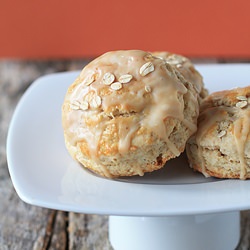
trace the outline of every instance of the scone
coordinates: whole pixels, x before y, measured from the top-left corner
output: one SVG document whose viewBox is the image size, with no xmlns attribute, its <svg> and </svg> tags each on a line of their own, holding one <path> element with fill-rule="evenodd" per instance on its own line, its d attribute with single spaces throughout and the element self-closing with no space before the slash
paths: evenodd
<svg viewBox="0 0 250 250">
<path fill-rule="evenodd" d="M 198 72 L 192 62 L 187 58 L 181 55 L 175 54 L 168 52 L 162 51 L 158 51 L 160 52 L 154 52 L 152 53 L 153 55 L 163 59 L 164 60 L 168 63 L 172 65 L 177 70 L 181 73 L 186 80 L 192 83 L 193 83 L 198 95 L 197 96 L 199 103 L 208 95 L 208 92 L 204 85 L 203 79 L 202 75 Z"/>
<path fill-rule="evenodd" d="M 173 67 L 161 59 L 153 56 L 149 53 L 138 50 L 109 52 L 95 59 L 86 66 L 72 85 L 68 88 L 62 108 L 62 120 L 66 146 L 72 157 L 81 163 L 84 167 L 108 178 L 123 176 L 142 175 L 146 172 L 150 172 L 162 168 L 167 160 L 180 155 L 184 150 L 187 139 L 195 132 L 199 110 L 198 100 L 195 98 L 196 92 L 192 84 L 185 80 L 179 72 Z"/>
<path fill-rule="evenodd" d="M 250 87 L 238 88 L 232 90 L 217 92 L 212 94 L 205 99 L 201 106 L 201 112 L 198 121 L 198 131 L 188 140 L 187 147 L 187 153 L 190 164 L 192 168 L 201 172 L 206 176 L 212 176 L 222 178 L 236 178 L 243 179 L 250 178 L 250 108 L 249 104 L 250 92 Z"/>
</svg>

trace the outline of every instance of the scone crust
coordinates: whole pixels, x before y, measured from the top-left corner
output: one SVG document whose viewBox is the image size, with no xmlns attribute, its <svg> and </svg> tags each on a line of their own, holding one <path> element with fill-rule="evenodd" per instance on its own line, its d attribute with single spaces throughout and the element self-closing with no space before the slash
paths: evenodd
<svg viewBox="0 0 250 250">
<path fill-rule="evenodd" d="M 184 151 L 187 139 L 196 131 L 196 126 L 199 109 L 194 86 L 184 79 L 182 75 L 162 59 L 152 56 L 150 53 L 138 50 L 108 52 L 94 60 L 84 68 L 79 76 L 69 88 L 66 94 L 62 109 L 62 119 L 66 146 L 70 154 L 85 167 L 101 175 L 108 177 L 113 177 L 139 175 L 162 168 L 166 161 L 177 156 Z"/>
<path fill-rule="evenodd" d="M 190 165 L 194 169 L 202 173 L 206 176 L 212 176 L 220 178 L 231 178 L 246 179 L 250 178 L 250 108 L 249 104 L 250 92 L 250 86 L 243 88 L 237 88 L 230 90 L 216 92 L 205 98 L 201 106 L 201 112 L 198 121 L 198 128 L 196 133 L 188 140 L 186 149 Z"/>
</svg>

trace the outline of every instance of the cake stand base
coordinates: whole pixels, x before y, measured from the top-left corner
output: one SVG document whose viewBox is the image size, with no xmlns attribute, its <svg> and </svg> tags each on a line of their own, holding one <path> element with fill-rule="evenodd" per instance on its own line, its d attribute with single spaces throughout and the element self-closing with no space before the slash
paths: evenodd
<svg viewBox="0 0 250 250">
<path fill-rule="evenodd" d="M 109 216 L 109 237 L 111 244 L 115 250 L 167 250 L 165 249 L 178 250 L 231 250 L 235 249 L 239 241 L 240 235 L 240 211 L 235 212 L 219 213 L 214 214 L 198 215 L 173 216 L 167 217 L 137 217 Z"/>
</svg>

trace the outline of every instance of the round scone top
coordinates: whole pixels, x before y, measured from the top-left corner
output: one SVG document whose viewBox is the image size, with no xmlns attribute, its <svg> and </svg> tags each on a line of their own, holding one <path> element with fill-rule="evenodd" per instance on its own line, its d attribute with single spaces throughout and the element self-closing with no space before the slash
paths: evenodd
<svg viewBox="0 0 250 250">
<path fill-rule="evenodd" d="M 213 176 L 221 178 L 238 178 L 243 179 L 250 178 L 250 104 L 250 87 L 243 88 L 237 88 L 230 90 L 216 92 L 205 98 L 201 106 L 201 112 L 198 121 L 198 128 L 196 133 L 188 140 L 187 147 L 187 153 L 190 164 L 191 167 L 201 172 L 206 176 Z"/>
<path fill-rule="evenodd" d="M 159 51 L 151 53 L 155 56 L 161 58 L 171 65 L 183 75 L 186 80 L 191 82 L 192 83 L 193 83 L 198 95 L 199 103 L 203 99 L 208 95 L 208 92 L 204 85 L 203 79 L 202 75 L 198 72 L 193 63 L 187 58 L 181 55 L 175 54 L 169 52 L 163 51 Z"/>
<path fill-rule="evenodd" d="M 184 150 L 186 141 L 196 130 L 196 123 L 199 110 L 194 87 L 182 77 L 180 73 L 162 59 L 153 56 L 149 53 L 138 50 L 109 52 L 95 59 L 86 66 L 75 81 L 69 88 L 65 97 L 62 111 L 63 115 L 63 125 L 66 145 L 71 155 L 87 168 L 107 177 L 138 175 L 161 168 L 168 159 L 178 156 Z"/>
</svg>

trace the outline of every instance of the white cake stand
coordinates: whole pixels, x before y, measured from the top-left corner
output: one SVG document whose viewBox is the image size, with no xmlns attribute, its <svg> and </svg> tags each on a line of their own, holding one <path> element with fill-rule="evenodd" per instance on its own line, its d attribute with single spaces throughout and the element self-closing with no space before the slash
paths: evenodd
<svg viewBox="0 0 250 250">
<path fill-rule="evenodd" d="M 84 213 L 109 215 L 109 235 L 111 243 L 116 250 L 177 249 L 220 249 L 234 249 L 238 243 L 240 234 L 239 217 L 239 211 L 250 208 L 250 181 L 230 180 L 219 180 L 211 178 L 205 178 L 201 174 L 195 173 L 187 166 L 185 155 L 168 163 L 163 169 L 141 177 L 124 178 L 117 180 L 109 180 L 98 177 L 83 169 L 70 158 L 65 148 L 61 124 L 61 106 L 66 90 L 80 72 L 51 74 L 39 79 L 27 90 L 16 108 L 9 130 L 7 142 L 7 156 L 10 174 L 15 188 L 21 199 L 31 204 L 54 209 Z M 247 85 L 250 81 L 250 64 L 240 65 L 206 65 L 197 67 L 204 77 L 206 82 L 212 83 L 208 86 L 211 91 L 226 88 L 233 88 L 235 82 L 242 86 Z"/>
<path fill-rule="evenodd" d="M 170 249 L 181 250 L 185 249 L 192 250 L 196 249 L 231 250 L 235 249 L 240 239 L 240 235 L 239 212 L 231 212 L 227 213 L 202 215 L 174 216 L 170 217 L 126 217 L 120 216 L 118 217 L 110 216 L 109 221 L 109 235 L 110 241 L 114 249 L 121 250 L 137 250 L 141 249 L 146 250 L 153 250 L 151 249 L 161 250 Z"/>
</svg>

